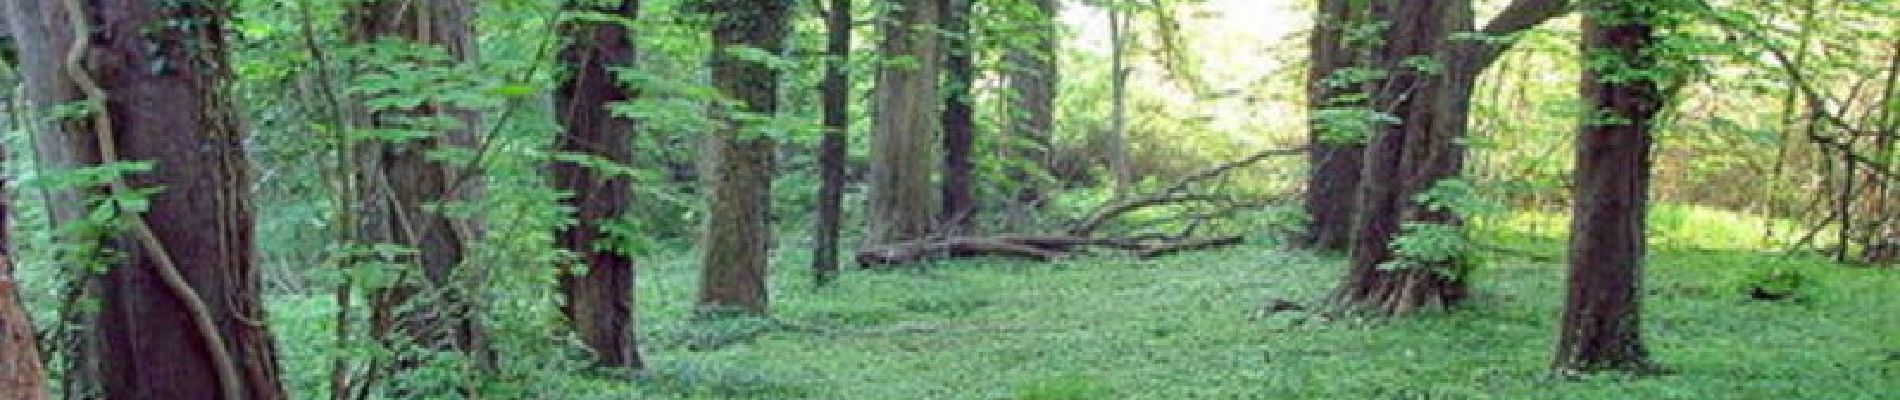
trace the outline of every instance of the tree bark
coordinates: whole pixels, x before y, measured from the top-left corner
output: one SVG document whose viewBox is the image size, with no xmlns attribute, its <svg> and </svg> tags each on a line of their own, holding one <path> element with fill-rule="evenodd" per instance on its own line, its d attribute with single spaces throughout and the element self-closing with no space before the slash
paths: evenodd
<svg viewBox="0 0 1900 400">
<path fill-rule="evenodd" d="M 357 144 L 358 192 L 361 225 L 357 238 L 364 244 L 389 243 L 410 247 L 417 253 L 388 260 L 415 267 L 400 271 L 395 286 L 372 292 L 371 335 L 391 346 L 462 352 L 483 369 L 492 365 L 492 358 L 483 348 L 471 292 L 475 269 L 464 266 L 470 245 L 479 233 L 474 222 L 432 210 L 431 204 L 450 204 L 472 200 L 480 182 L 477 172 L 458 162 L 431 159 L 429 153 L 447 149 L 475 151 L 477 118 L 474 112 L 430 101 L 413 108 L 370 110 L 370 128 L 434 131 L 429 137 L 399 142 L 373 141 Z M 465 0 L 404 1 L 400 0 L 368 0 L 347 9 L 352 43 L 366 44 L 384 39 L 443 49 L 453 62 L 466 62 L 475 59 L 474 34 L 470 26 L 476 4 Z M 399 351 L 394 368 L 399 373 L 420 365 L 426 355 Z M 419 126 L 411 120 L 444 117 L 459 121 L 459 127 Z"/>
<path fill-rule="evenodd" d="M 108 399 L 179 398 L 285 398 L 277 377 L 275 351 L 262 311 L 252 236 L 252 216 L 247 200 L 249 165 L 240 146 L 243 132 L 227 90 L 232 79 L 223 32 L 229 5 L 217 1 L 170 7 L 142 1 L 91 2 L 82 15 L 71 15 L 78 1 L 10 1 L 15 34 L 24 50 L 21 65 L 34 106 L 45 116 L 56 106 L 82 100 L 96 101 L 92 118 L 42 130 L 42 149 L 55 168 L 71 168 L 123 161 L 151 161 L 152 171 L 128 175 L 107 190 L 122 193 L 128 188 L 161 188 L 143 213 L 124 209 L 120 217 L 136 228 L 115 239 L 102 240 L 101 247 L 121 254 L 107 272 L 92 278 L 101 304 L 91 323 L 83 362 L 97 367 L 81 369 Z M 67 56 L 84 57 L 85 70 L 72 69 Z M 193 21 L 162 30 L 149 29 L 168 21 Z M 74 31 L 89 31 L 88 39 L 75 42 Z M 62 195 L 73 197 L 94 190 L 80 190 Z M 68 242 L 101 238 L 62 237 Z"/>
<path fill-rule="evenodd" d="M 578 256 L 582 271 L 570 271 L 560 276 L 564 297 L 563 310 L 581 340 L 593 351 L 599 366 L 638 369 L 643 366 L 637 345 L 634 306 L 635 263 L 622 244 L 603 227 L 624 216 L 631 204 L 632 176 L 594 169 L 577 162 L 557 162 L 552 166 L 555 188 L 572 194 L 562 202 L 574 210 L 576 224 L 561 228 L 555 235 L 560 246 Z M 560 28 L 567 39 L 558 57 L 568 72 L 555 93 L 556 120 L 565 128 L 556 145 L 559 152 L 582 155 L 624 167 L 632 164 L 634 121 L 614 116 L 609 108 L 612 104 L 628 101 L 637 95 L 621 85 L 611 69 L 633 67 L 636 55 L 632 36 L 620 22 L 570 21 Z M 595 13 L 631 21 L 638 17 L 638 0 L 621 0 L 612 5 L 589 6 L 570 1 L 566 6 L 570 11 Z"/>
<path fill-rule="evenodd" d="M 1392 243 L 1406 223 L 1461 226 L 1460 216 L 1446 210 L 1427 207 L 1414 200 L 1417 195 L 1461 174 L 1466 149 L 1459 141 L 1465 136 L 1475 80 L 1509 44 L 1453 39 L 1453 35 L 1476 30 L 1470 1 L 1374 0 L 1369 10 L 1372 20 L 1392 22 L 1383 34 L 1383 44 L 1370 54 L 1369 63 L 1388 72 L 1386 78 L 1375 82 L 1370 105 L 1402 122 L 1376 128 L 1365 150 L 1352 242 L 1352 255 L 1347 275 L 1334 294 L 1334 301 L 1343 306 L 1393 315 L 1441 309 L 1459 302 L 1465 295 L 1462 260 L 1426 260 L 1413 268 L 1383 269 L 1379 266 L 1395 260 Z M 1486 35 L 1506 37 L 1568 11 L 1567 0 L 1516 0 L 1481 30 Z"/>
<path fill-rule="evenodd" d="M 1580 92 L 1592 111 L 1586 115 L 1578 137 L 1569 260 L 1568 288 L 1553 368 L 1563 374 L 1609 369 L 1642 370 L 1650 367 L 1639 330 L 1639 285 L 1645 249 L 1644 234 L 1653 141 L 1650 122 L 1665 104 L 1659 82 L 1653 78 L 1627 78 L 1625 71 L 1653 71 L 1662 67 L 1652 50 L 1658 38 L 1652 25 L 1658 11 L 1647 2 L 1631 0 L 1603 0 L 1591 2 L 1584 16 L 1582 53 L 1586 60 L 1615 59 L 1614 66 L 1585 65 Z"/>
<path fill-rule="evenodd" d="M 845 183 L 849 129 L 849 67 L 852 21 L 851 0 L 830 0 L 826 16 L 828 61 L 821 88 L 821 102 L 825 129 L 820 144 L 819 166 L 822 183 L 819 190 L 813 262 L 814 280 L 819 285 L 826 284 L 835 278 L 839 270 L 839 238 L 842 225 L 842 200 Z"/>
<path fill-rule="evenodd" d="M 1009 219 L 1011 227 L 1020 225 L 1030 211 L 1043 202 L 1042 174 L 1049 170 L 1048 149 L 1052 144 L 1054 117 L 1054 104 L 1058 79 L 1057 64 L 1058 25 L 1054 18 L 1058 11 L 1056 0 L 1031 0 L 1037 11 L 1031 24 L 1034 37 L 1030 48 L 1009 50 L 1005 56 L 1009 64 L 1016 68 L 1008 74 L 1008 82 L 1015 95 L 1010 111 L 1014 141 L 1006 141 L 1005 153 L 1015 160 L 1007 168 L 1007 174 L 1017 186 Z"/>
<path fill-rule="evenodd" d="M 943 29 L 947 34 L 943 51 L 945 62 L 945 103 L 942 115 L 943 176 L 941 183 L 941 206 L 938 220 L 942 230 L 958 234 L 970 231 L 975 210 L 975 197 L 973 191 L 973 172 L 972 150 L 974 142 L 973 99 L 972 87 L 975 76 L 973 61 L 974 43 L 971 37 L 969 17 L 974 0 L 938 0 L 944 14 Z"/>
<path fill-rule="evenodd" d="M 1323 140 L 1321 133 L 1326 129 L 1316 116 L 1322 111 L 1334 107 L 1365 107 L 1363 102 L 1339 103 L 1335 98 L 1358 91 L 1356 86 L 1343 86 L 1345 82 L 1327 83 L 1337 71 L 1357 65 L 1358 50 L 1346 43 L 1345 30 L 1365 22 L 1363 2 L 1355 0 L 1319 0 L 1319 6 L 1310 40 L 1311 62 L 1308 79 L 1309 141 L 1309 170 L 1304 205 L 1309 218 L 1301 244 L 1307 248 L 1325 251 L 1345 251 L 1350 244 L 1365 149 L 1365 144 L 1358 142 L 1338 142 Z"/>
<path fill-rule="evenodd" d="M 779 72 L 769 64 L 735 55 L 736 48 L 754 48 L 773 55 L 781 52 L 787 32 L 787 2 L 776 0 L 714 0 L 711 8 L 718 16 L 713 24 L 714 51 L 711 63 L 713 85 L 724 95 L 739 102 L 738 107 L 721 111 L 722 130 L 712 137 L 709 147 L 713 168 L 708 178 L 706 217 L 702 244 L 699 304 L 701 311 L 737 311 L 765 315 L 768 298 L 765 284 L 770 228 L 768 222 L 773 140 L 760 134 L 761 119 L 774 115 L 778 109 Z M 736 118 L 739 113 L 751 114 L 760 118 Z"/>
<path fill-rule="evenodd" d="M 894 2 L 894 9 L 882 25 L 881 55 L 893 58 L 906 57 L 908 62 L 883 64 L 879 71 L 875 100 L 874 133 L 871 141 L 866 246 L 871 246 L 920 238 L 932 233 L 934 221 L 931 186 L 933 157 L 932 144 L 939 128 L 937 108 L 939 99 L 937 79 L 940 65 L 938 35 L 935 31 L 939 18 L 937 0 L 902 0 Z"/>
</svg>

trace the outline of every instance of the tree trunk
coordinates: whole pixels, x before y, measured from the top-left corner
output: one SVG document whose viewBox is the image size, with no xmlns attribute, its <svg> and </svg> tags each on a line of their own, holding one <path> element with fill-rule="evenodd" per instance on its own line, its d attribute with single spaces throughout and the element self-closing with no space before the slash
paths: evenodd
<svg viewBox="0 0 1900 400">
<path fill-rule="evenodd" d="M 954 234 L 968 233 L 975 209 L 975 197 L 973 193 L 973 172 L 972 151 L 974 139 L 973 102 L 974 67 L 973 62 L 974 42 L 971 36 L 969 17 L 974 0 L 938 0 L 944 16 L 943 28 L 946 33 L 946 45 L 942 47 L 945 61 L 945 103 L 942 115 L 943 176 L 941 183 L 941 208 L 938 220 L 942 229 Z"/>
<path fill-rule="evenodd" d="M 1649 367 L 1639 328 L 1639 285 L 1645 249 L 1644 234 L 1652 149 L 1651 122 L 1665 102 L 1658 81 L 1652 78 L 1627 79 L 1622 71 L 1652 71 L 1663 67 L 1654 56 L 1656 10 L 1647 2 L 1631 0 L 1604 0 L 1587 3 L 1593 8 L 1585 12 L 1582 51 L 1586 60 L 1614 59 L 1613 66 L 1585 66 L 1581 94 L 1590 108 L 1578 138 L 1569 259 L 1568 289 L 1553 369 L 1566 374 L 1606 369 L 1641 370 Z"/>
<path fill-rule="evenodd" d="M 1348 82 L 1327 83 L 1337 71 L 1357 65 L 1358 50 L 1346 43 L 1345 30 L 1364 22 L 1363 2 L 1352 0 L 1320 0 L 1310 44 L 1310 67 L 1308 81 L 1309 139 L 1309 172 L 1304 203 L 1309 219 L 1301 244 L 1308 248 L 1325 251 L 1345 251 L 1350 244 L 1365 147 L 1363 143 L 1325 140 L 1322 135 L 1326 128 L 1317 117 L 1321 111 L 1336 107 L 1365 107 L 1363 102 L 1340 103 L 1336 99 L 1343 95 L 1361 91 L 1354 89 L 1362 85 L 1346 86 Z"/>
<path fill-rule="evenodd" d="M 1052 143 L 1054 119 L 1054 103 L 1058 78 L 1057 69 L 1058 24 L 1054 18 L 1058 11 L 1055 0 L 1031 0 L 1038 12 L 1032 23 L 1035 35 L 1028 49 L 1010 49 L 1005 56 L 1009 64 L 1016 68 L 1009 73 L 1008 83 L 1015 96 L 1009 112 L 1013 130 L 1010 134 L 1018 137 L 1013 141 L 1005 141 L 1005 154 L 1014 159 L 1007 168 L 1009 178 L 1018 186 L 1013 201 L 1008 225 L 1013 229 L 1027 218 L 1026 214 L 1043 202 L 1042 174 L 1049 170 L 1048 150 Z"/>
<path fill-rule="evenodd" d="M 50 115 L 52 107 L 88 99 L 100 108 L 88 120 L 41 131 L 52 166 L 66 168 L 124 161 L 148 161 L 155 166 L 150 172 L 130 174 L 104 190 L 125 194 L 132 188 L 161 188 L 143 213 L 123 210 L 120 218 L 132 226 L 131 233 L 99 244 L 123 256 L 105 273 L 92 278 L 101 304 L 91 323 L 86 360 L 104 399 L 221 398 L 278 399 L 286 397 L 277 378 L 275 351 L 262 314 L 252 237 L 252 216 L 247 200 L 249 166 L 241 146 L 243 132 L 226 90 L 231 81 L 224 30 L 229 5 L 222 2 L 168 7 L 142 1 L 98 1 L 76 18 L 68 13 L 76 1 L 11 1 L 16 35 L 22 46 L 22 71 L 29 82 L 27 91 L 42 115 Z M 67 69 L 75 31 L 89 32 L 83 48 L 87 70 Z M 194 21 L 164 30 L 149 29 L 167 21 Z M 99 240 L 68 236 L 60 240 Z"/>
<path fill-rule="evenodd" d="M 1464 299 L 1464 260 L 1395 260 L 1393 241 L 1406 223 L 1459 226 L 1461 217 L 1449 211 L 1425 206 L 1414 200 L 1417 195 L 1461 174 L 1466 148 L 1459 142 L 1465 135 L 1476 77 L 1511 43 L 1495 44 L 1485 41 L 1453 40 L 1453 34 L 1473 31 L 1473 9 L 1469 1 L 1373 0 L 1369 14 L 1374 21 L 1390 21 L 1381 46 L 1371 53 L 1369 63 L 1388 72 L 1386 79 L 1372 83 L 1379 89 L 1372 93 L 1371 106 L 1402 121 L 1375 129 L 1365 151 L 1351 248 L 1353 252 L 1347 275 L 1333 295 L 1336 304 L 1391 315 L 1442 309 Z M 1489 36 L 1509 36 L 1568 11 L 1568 2 L 1561 0 L 1517 0 L 1479 31 Z M 1395 269 L 1379 268 L 1392 261 L 1410 261 L 1411 267 Z"/>
<path fill-rule="evenodd" d="M 879 53 L 886 57 L 909 57 L 914 63 L 886 64 L 879 70 L 875 102 L 874 132 L 871 143 L 866 245 L 872 246 L 921 238 L 932 232 L 934 221 L 931 186 L 933 157 L 932 144 L 940 127 L 937 120 L 939 55 L 936 28 L 939 17 L 936 0 L 898 0 L 882 27 L 883 37 Z"/>
<path fill-rule="evenodd" d="M 714 0 L 711 8 L 720 16 L 713 24 L 714 51 L 711 63 L 713 85 L 724 95 L 739 102 L 736 108 L 721 111 L 722 129 L 712 138 L 709 147 L 713 169 L 709 171 L 705 228 L 702 243 L 699 307 L 703 311 L 740 311 L 764 315 L 768 299 L 765 282 L 771 228 L 768 224 L 773 138 L 760 136 L 758 124 L 772 123 L 761 118 L 739 118 L 732 115 L 743 113 L 768 118 L 778 111 L 779 74 L 776 69 L 757 60 L 736 56 L 730 49 L 748 47 L 779 55 L 787 32 L 787 2 L 776 0 Z"/>
<path fill-rule="evenodd" d="M 473 221 L 453 217 L 432 209 L 431 204 L 450 204 L 471 201 L 482 179 L 460 162 L 431 159 L 427 154 L 444 149 L 474 150 L 476 122 L 475 113 L 430 101 L 414 108 L 369 110 L 371 129 L 434 131 L 429 137 L 399 142 L 373 141 L 357 145 L 359 208 L 363 210 L 359 235 L 362 244 L 391 243 L 411 248 L 417 253 L 388 260 L 416 267 L 400 271 L 395 286 L 372 292 L 371 335 L 391 346 L 460 351 L 478 366 L 489 367 L 492 359 L 482 347 L 470 282 L 476 280 L 473 268 L 464 267 L 469 247 L 478 233 Z M 369 43 L 381 39 L 441 48 L 455 62 L 474 60 L 474 37 L 470 25 L 475 5 L 467 0 L 404 1 L 370 0 L 348 8 L 353 43 Z M 399 373 L 420 365 L 426 355 L 399 351 L 394 367 Z M 445 117 L 458 121 L 460 127 L 420 126 L 411 120 Z"/>
<path fill-rule="evenodd" d="M 1127 79 L 1130 72 L 1126 64 L 1129 21 L 1128 12 L 1120 9 L 1118 5 L 1110 5 L 1107 13 L 1109 23 L 1110 45 L 1110 99 L 1111 103 L 1110 128 L 1106 133 L 1104 141 L 1107 163 L 1113 176 L 1113 190 L 1117 198 L 1133 193 L 1136 178 L 1128 152 L 1127 129 Z"/>
<path fill-rule="evenodd" d="M 565 300 L 563 310 L 583 342 L 595 353 L 599 366 L 640 369 L 643 365 L 637 346 L 634 301 L 635 263 L 618 238 L 609 234 L 606 226 L 623 217 L 631 203 L 632 178 L 623 174 L 591 169 L 580 163 L 558 162 L 553 165 L 554 187 L 573 195 L 563 202 L 574 210 L 576 223 L 562 228 L 555 234 L 559 245 L 578 256 L 584 271 L 563 273 L 560 278 Z M 555 93 L 556 118 L 564 129 L 556 151 L 587 156 L 625 167 L 632 163 L 634 121 L 614 116 L 608 107 L 636 96 L 620 84 L 611 69 L 632 67 L 636 56 L 631 35 L 620 21 L 594 23 L 575 19 L 560 29 L 567 38 L 559 57 L 568 72 Z M 575 12 L 593 12 L 631 21 L 638 17 L 638 0 L 621 0 L 610 6 L 585 6 L 570 1 L 566 7 Z"/>
<path fill-rule="evenodd" d="M 835 278 L 839 270 L 838 248 L 842 219 L 842 199 L 845 183 L 845 172 L 849 131 L 849 65 L 851 38 L 852 7 L 850 0 L 829 0 L 829 10 L 826 15 L 828 59 L 821 89 L 824 131 L 820 144 L 819 167 L 822 182 L 819 191 L 813 262 L 814 280 L 821 286 Z"/>
<path fill-rule="evenodd" d="M 1461 128 L 1447 133 L 1439 119 L 1456 118 L 1462 125 L 1462 115 L 1438 115 L 1439 101 L 1445 98 L 1449 71 L 1430 72 L 1406 65 L 1408 60 L 1427 58 L 1449 65 L 1456 63 L 1439 50 L 1447 43 L 1447 34 L 1458 31 L 1455 19 L 1462 10 L 1468 19 L 1469 5 L 1425 0 L 1393 0 L 1375 3 L 1372 8 L 1374 19 L 1392 22 L 1385 34 L 1384 46 L 1373 54 L 1373 63 L 1389 72 L 1374 97 L 1374 105 L 1404 122 L 1376 129 L 1367 147 L 1354 248 L 1347 278 L 1336 293 L 1336 301 L 1349 307 L 1393 315 L 1441 309 L 1459 300 L 1462 284 L 1447 263 L 1426 262 L 1407 268 L 1380 268 L 1385 263 L 1397 261 L 1391 240 L 1399 235 L 1404 221 L 1427 222 L 1427 216 L 1414 213 L 1413 195 L 1442 179 L 1455 176 L 1461 150 L 1448 140 L 1463 132 Z M 1454 223 L 1448 220 L 1433 223 Z"/>
</svg>

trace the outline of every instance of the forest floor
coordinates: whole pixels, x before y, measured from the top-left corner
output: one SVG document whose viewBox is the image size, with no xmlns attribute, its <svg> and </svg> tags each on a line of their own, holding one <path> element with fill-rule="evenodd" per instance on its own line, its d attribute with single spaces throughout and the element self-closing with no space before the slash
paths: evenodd
<svg viewBox="0 0 1900 400">
<path fill-rule="evenodd" d="M 1052 264 L 957 262 L 901 271 L 850 273 L 836 286 L 814 292 L 803 283 L 776 287 L 773 312 L 792 329 L 765 324 L 688 322 L 684 314 L 694 281 L 690 263 L 655 265 L 644 288 L 649 311 L 648 346 L 656 374 L 641 392 L 655 397 L 882 399 L 1207 399 L 1688 398 L 1900 399 L 1900 271 L 1855 268 L 1734 251 L 1658 251 L 1647 273 L 1643 327 L 1654 358 L 1674 373 L 1651 377 L 1604 376 L 1565 383 L 1546 374 L 1563 290 L 1562 264 L 1500 261 L 1476 278 L 1476 300 L 1451 315 L 1378 322 L 1313 320 L 1296 311 L 1260 318 L 1257 311 L 1268 298 L 1307 301 L 1322 298 L 1335 280 L 1339 260 L 1255 247 L 1146 261 L 1094 259 Z M 1742 288 L 1768 263 L 1809 277 L 1797 301 L 1748 301 Z M 750 332 L 764 332 L 742 343 L 720 343 Z"/>
<path fill-rule="evenodd" d="M 524 381 L 536 398 L 1099 399 L 1426 399 L 1793 398 L 1900 399 L 1900 270 L 1840 266 L 1816 259 L 1737 250 L 1654 249 L 1645 276 L 1642 325 L 1652 357 L 1671 372 L 1641 378 L 1612 374 L 1576 379 L 1556 379 L 1546 373 L 1563 291 L 1563 264 L 1506 258 L 1494 260 L 1474 277 L 1476 295 L 1469 304 L 1447 315 L 1376 321 L 1350 319 L 1323 321 L 1299 310 L 1262 317 L 1258 309 L 1271 298 L 1307 303 L 1323 298 L 1336 280 L 1341 259 L 1263 246 L 1249 246 L 1148 260 L 1094 258 L 1044 264 L 981 260 L 940 263 L 886 271 L 848 271 L 835 286 L 813 290 L 801 258 L 788 255 L 774 264 L 772 319 L 695 320 L 690 312 L 697 276 L 691 256 L 645 263 L 640 284 L 643 345 L 651 371 L 637 381 L 578 375 Z M 1793 301 L 1751 301 L 1743 289 L 1768 270 L 1794 271 L 1807 278 Z M 1545 238 L 1521 240 L 1512 246 L 1553 257 L 1562 255 L 1562 243 Z M 321 379 L 320 368 L 300 374 L 292 379 Z M 288 332 L 289 340 L 323 332 Z"/>
</svg>

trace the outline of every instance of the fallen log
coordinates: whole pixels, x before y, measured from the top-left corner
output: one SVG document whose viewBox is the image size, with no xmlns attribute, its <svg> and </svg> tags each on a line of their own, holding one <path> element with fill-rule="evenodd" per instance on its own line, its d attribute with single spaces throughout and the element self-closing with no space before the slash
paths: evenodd
<svg viewBox="0 0 1900 400">
<path fill-rule="evenodd" d="M 1245 242 L 1241 236 L 1228 236 L 1208 238 L 1099 238 L 1053 235 L 1006 235 L 989 237 L 963 237 L 933 238 L 868 247 L 859 251 L 855 258 L 861 268 L 920 262 L 932 260 L 983 257 L 1004 257 L 1046 262 L 1073 257 L 1095 248 L 1122 251 L 1142 259 L 1149 259 L 1186 251 L 1195 251 L 1236 245 Z"/>
</svg>

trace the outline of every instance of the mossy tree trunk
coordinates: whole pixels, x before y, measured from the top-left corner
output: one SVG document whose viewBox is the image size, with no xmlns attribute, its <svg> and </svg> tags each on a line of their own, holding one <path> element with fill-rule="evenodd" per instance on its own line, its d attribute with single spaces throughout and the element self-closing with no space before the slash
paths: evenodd
<svg viewBox="0 0 1900 400">
<path fill-rule="evenodd" d="M 713 85 L 736 105 L 719 110 L 719 131 L 709 138 L 708 153 L 711 168 L 706 177 L 706 214 L 701 246 L 701 271 L 698 303 L 702 312 L 734 311 L 758 314 L 767 312 L 766 272 L 771 229 L 768 222 L 774 140 L 764 134 L 778 108 L 779 71 L 757 59 L 743 56 L 741 49 L 750 48 L 769 54 L 780 54 L 787 31 L 788 2 L 777 0 L 709 0 L 708 9 L 716 16 L 712 26 L 714 49 L 710 63 Z"/>
<path fill-rule="evenodd" d="M 635 261 L 627 252 L 625 238 L 610 235 L 608 226 L 624 216 L 632 202 L 632 177 L 610 171 L 604 171 L 574 162 L 558 162 L 551 166 L 555 188 L 571 194 L 563 202 L 574 210 L 576 222 L 555 232 L 558 245 L 577 256 L 576 265 L 580 270 L 563 273 L 560 280 L 564 298 L 563 311 L 582 341 L 593 351 L 599 366 L 637 369 L 643 366 L 637 345 L 634 306 Z M 571 20 L 560 27 L 565 41 L 558 57 L 566 72 L 555 93 L 556 121 L 565 129 L 557 140 L 556 150 L 628 167 L 632 162 L 634 121 L 612 115 L 609 106 L 632 99 L 636 94 L 623 86 L 612 71 L 616 68 L 629 68 L 636 63 L 633 39 L 624 24 L 638 18 L 638 0 L 619 0 L 610 5 L 588 6 L 571 0 L 565 7 L 572 12 L 587 12 L 617 18 L 622 21 Z"/>
</svg>

